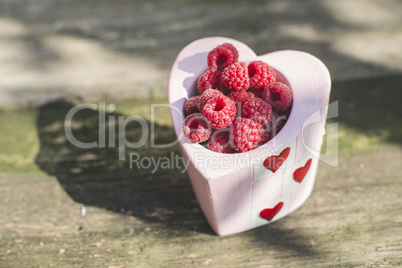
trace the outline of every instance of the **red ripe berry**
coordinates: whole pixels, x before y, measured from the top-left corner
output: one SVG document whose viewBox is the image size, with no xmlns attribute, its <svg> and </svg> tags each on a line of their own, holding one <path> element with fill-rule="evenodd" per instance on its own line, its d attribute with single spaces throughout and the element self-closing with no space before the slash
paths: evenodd
<svg viewBox="0 0 402 268">
<path fill-rule="evenodd" d="M 249 87 L 249 78 L 247 68 L 245 63 L 241 62 L 237 62 L 225 68 L 222 74 L 221 79 L 224 85 L 229 89 L 236 91 L 247 90 Z"/>
<path fill-rule="evenodd" d="M 207 62 L 209 68 L 214 68 L 220 70 L 222 70 L 228 66 L 238 61 L 238 52 L 236 48 L 232 45 L 228 43 L 224 43 L 224 44 L 218 46 L 208 53 Z"/>
<path fill-rule="evenodd" d="M 246 118 L 253 120 L 259 123 L 264 126 L 268 125 L 269 122 L 271 122 L 272 116 L 272 109 L 270 105 L 266 102 L 263 100 L 259 98 L 254 98 L 249 100 L 244 104 L 242 112 L 243 117 Z"/>
<path fill-rule="evenodd" d="M 226 89 L 221 81 L 221 72 L 216 69 L 209 69 L 203 73 L 199 78 L 197 82 L 197 87 L 200 94 L 202 94 L 205 90 L 212 89 L 217 89 L 221 91 L 227 91 L 227 89 Z"/>
<path fill-rule="evenodd" d="M 227 95 L 228 94 L 230 90 L 225 86 L 221 79 L 221 75 L 220 78 L 217 84 L 216 85 L 216 89 L 225 95 Z"/>
<path fill-rule="evenodd" d="M 230 142 L 233 148 L 237 151 L 241 152 L 245 152 L 250 150 L 254 148 L 260 143 L 262 136 L 264 132 L 262 125 L 252 120 L 244 118 L 236 117 L 230 129 Z"/>
<path fill-rule="evenodd" d="M 251 88 L 247 91 L 250 93 L 254 94 L 255 97 L 260 98 L 261 98 L 263 91 L 263 90 Z"/>
<path fill-rule="evenodd" d="M 255 98 L 254 94 L 250 92 L 245 91 L 241 90 L 243 91 L 231 91 L 227 96 L 236 102 L 236 107 L 240 102 L 242 106 L 244 103 L 250 99 Z"/>
<path fill-rule="evenodd" d="M 253 93 L 242 90 L 240 91 L 231 91 L 227 96 L 233 100 L 234 100 L 236 105 L 237 111 L 238 116 L 242 116 L 242 110 L 245 102 L 249 100 L 250 99 L 255 98 L 254 94 Z"/>
<path fill-rule="evenodd" d="M 201 113 L 203 110 L 203 108 L 207 101 L 211 98 L 218 95 L 224 95 L 219 91 L 214 89 L 210 89 L 205 91 L 204 92 L 200 97 L 200 98 L 198 102 L 198 108 Z"/>
<path fill-rule="evenodd" d="M 272 137 L 270 133 L 266 130 L 264 130 L 264 134 L 262 136 L 260 143 L 257 145 L 262 145 L 266 143 L 272 139 Z"/>
<path fill-rule="evenodd" d="M 275 82 L 270 84 L 264 88 L 262 96 L 263 99 L 270 104 L 275 111 L 280 112 L 284 111 L 291 106 L 293 97 L 291 89 L 286 85 L 282 83 L 279 82 Z"/>
<path fill-rule="evenodd" d="M 260 61 L 252 61 L 248 66 L 248 71 L 250 82 L 250 87 L 259 90 L 263 90 L 267 85 L 276 81 L 276 74 L 274 70 L 274 69 L 264 62 Z"/>
<path fill-rule="evenodd" d="M 194 97 L 190 97 L 185 104 L 184 108 L 186 113 L 186 115 L 190 115 L 190 114 L 199 112 L 198 107 L 198 103 L 200 96 L 192 96 Z"/>
<path fill-rule="evenodd" d="M 211 127 L 207 119 L 200 113 L 193 113 L 185 118 L 185 119 L 182 126 L 183 132 L 185 135 L 189 140 L 190 141 L 194 143 L 198 143 L 203 142 L 208 140 L 211 134 Z"/>
<path fill-rule="evenodd" d="M 210 122 L 212 128 L 216 129 L 220 129 L 228 127 L 232 122 L 236 115 L 236 109 L 235 102 L 228 97 L 222 94 L 214 96 L 208 100 L 204 106 L 202 111 L 204 115 Z"/>
<path fill-rule="evenodd" d="M 208 149 L 219 153 L 234 153 L 235 151 L 231 146 L 229 140 L 229 129 L 223 129 L 219 130 L 216 130 L 211 136 L 211 137 L 208 142 Z"/>
</svg>

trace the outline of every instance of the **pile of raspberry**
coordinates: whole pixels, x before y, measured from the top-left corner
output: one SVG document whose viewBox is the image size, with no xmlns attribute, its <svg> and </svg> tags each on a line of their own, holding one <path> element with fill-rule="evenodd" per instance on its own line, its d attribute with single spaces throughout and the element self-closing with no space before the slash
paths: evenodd
<svg viewBox="0 0 402 268">
<path fill-rule="evenodd" d="M 261 61 L 254 61 L 248 64 L 238 61 L 239 55 L 237 49 L 229 43 L 224 43 L 210 51 L 207 58 L 208 70 L 199 77 L 197 85 L 199 95 L 190 97 L 185 104 L 184 110 L 187 116 L 183 123 L 182 129 L 188 140 L 194 143 L 200 143 L 213 151 L 221 153 L 232 153 L 249 151 L 271 140 L 282 128 L 286 122 L 291 110 L 293 97 L 291 89 L 286 85 L 276 81 L 276 71 L 266 63 Z"/>
</svg>

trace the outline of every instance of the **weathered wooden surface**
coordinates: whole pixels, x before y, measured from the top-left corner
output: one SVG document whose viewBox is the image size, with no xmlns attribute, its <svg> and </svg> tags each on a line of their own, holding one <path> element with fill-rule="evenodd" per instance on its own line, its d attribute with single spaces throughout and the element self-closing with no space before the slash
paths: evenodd
<svg viewBox="0 0 402 268">
<path fill-rule="evenodd" d="M 314 266 L 333 267 L 402 267 L 402 217 L 400 160 L 402 156 L 402 148 L 387 146 L 368 154 L 341 157 L 339 166 L 335 168 L 321 164 L 314 192 L 308 201 L 294 213 L 270 225 L 232 236 L 220 237 L 213 234 L 197 205 L 187 178 L 177 172 L 130 179 L 113 178 L 108 181 L 92 181 L 88 183 L 76 183 L 70 188 L 64 189 L 55 178 L 35 178 L 23 176 L 0 176 L 1 211 L 0 228 L 0 267 L 7 267 L 172 267 L 202 265 L 240 267 L 310 267 Z M 81 217 L 81 209 L 86 206 L 86 215 Z M 118 213 L 123 206 L 125 213 Z M 84 205 L 73 200 L 81 200 Z"/>
<path fill-rule="evenodd" d="M 85 100 L 97 100 L 110 97 L 124 99 L 129 97 L 146 98 L 167 94 L 163 87 L 168 83 L 169 71 L 176 56 L 183 47 L 197 39 L 210 36 L 222 36 L 234 38 L 246 44 L 259 55 L 278 50 L 289 49 L 307 51 L 324 61 L 335 79 L 353 79 L 360 77 L 382 76 L 392 73 L 402 73 L 402 59 L 400 51 L 402 44 L 402 19 L 401 14 L 402 2 L 397 0 L 339 0 L 335 1 L 309 0 L 263 1 L 259 0 L 239 1 L 228 0 L 212 1 L 177 0 L 173 1 L 137 0 L 72 0 L 66 1 L 48 0 L 34 1 L 12 0 L 0 0 L 0 74 L 0 107 L 26 106 L 39 105 L 48 100 L 63 96 L 77 96 Z"/>
<path fill-rule="evenodd" d="M 389 77 L 382 79 L 371 79 L 334 83 L 332 100 L 339 100 L 339 143 L 339 164 L 336 168 L 320 163 L 314 193 L 303 206 L 288 216 L 272 224 L 233 236 L 219 237 L 212 232 L 197 204 L 186 174 L 178 170 L 161 170 L 153 174 L 148 170 L 131 170 L 127 161 L 118 161 L 116 148 L 78 149 L 66 141 L 63 124 L 66 113 L 72 104 L 59 102 L 34 110 L 0 112 L 0 267 L 179 267 L 183 266 L 248 267 L 402 267 L 402 189 L 400 165 L 402 157 L 400 107 L 401 91 L 396 90 L 402 83 L 401 77 Z M 98 137 L 98 112 L 86 111 L 75 118 L 75 135 L 90 142 Z M 174 137 L 168 114 L 162 112 L 156 117 L 157 141 L 168 141 Z M 143 109 L 148 103 L 115 103 L 121 109 L 107 116 L 140 114 L 148 119 Z M 135 151 L 146 156 L 162 156 L 178 152 L 177 146 L 164 150 L 153 150 L 148 144 Z M 127 136 L 133 140 L 139 133 L 134 125 L 128 128 Z"/>
<path fill-rule="evenodd" d="M 77 96 L 86 101 L 133 97 L 154 98 L 165 94 L 169 70 L 178 52 L 191 41 L 206 36 L 227 36 L 243 41 L 260 54 L 281 49 L 296 49 L 311 52 L 328 64 L 335 83 L 331 100 L 339 100 L 339 133 L 340 163 L 336 168 L 321 164 L 312 197 L 299 209 L 276 223 L 233 236 L 219 237 L 214 234 L 204 219 L 195 199 L 186 174 L 173 170 L 151 174 L 147 171 L 130 170 L 127 162 L 117 161 L 117 149 L 77 150 L 66 141 L 63 126 L 66 111 L 72 104 L 47 106 L 37 109 L 0 112 L 0 267 L 178 267 L 182 266 L 249 267 L 402 267 L 402 191 L 400 166 L 402 155 L 401 86 L 401 30 L 400 1 L 367 0 L 309 1 L 212 1 L 200 2 L 179 0 L 175 1 L 34 1 L 0 0 L 0 107 L 36 106 L 59 96 Z M 85 112 L 76 120 L 78 137 L 93 141 L 97 136 L 97 113 Z M 158 141 L 169 141 L 174 136 L 166 113 L 156 117 Z M 131 102 L 114 104 L 125 109 L 107 115 L 144 115 L 140 104 Z M 136 151 L 146 156 L 161 156 L 179 152 L 177 147 L 166 150 L 154 150 L 148 145 Z M 135 126 L 129 129 L 128 136 L 134 139 L 138 133 Z"/>
</svg>

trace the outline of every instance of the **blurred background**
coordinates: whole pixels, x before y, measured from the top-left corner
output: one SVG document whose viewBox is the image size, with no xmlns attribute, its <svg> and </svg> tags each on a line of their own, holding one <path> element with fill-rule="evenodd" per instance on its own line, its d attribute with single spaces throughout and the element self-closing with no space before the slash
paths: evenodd
<svg viewBox="0 0 402 268">
<path fill-rule="evenodd" d="M 349 0 L 326 1 L 315 0 L 297 1 L 208 1 L 176 0 L 172 1 L 88 0 L 0 0 L 0 107 L 30 106 L 42 104 L 50 99 L 67 96 L 75 96 L 86 100 L 140 98 L 150 98 L 154 96 L 166 96 L 168 76 L 172 64 L 179 51 L 190 42 L 206 36 L 223 36 L 237 39 L 247 44 L 258 54 L 264 54 L 275 50 L 292 49 L 307 51 L 323 60 L 329 68 L 334 81 L 397 74 L 402 73 L 402 3 L 398 0 Z"/>
<path fill-rule="evenodd" d="M 169 267 L 203 265 L 239 267 L 310 267 L 318 266 L 402 267 L 402 243 L 402 216 L 400 160 L 402 156 L 402 89 L 402 0 L 355 0 L 213 1 L 175 0 L 169 1 L 147 0 L 0 0 L 0 267 Z M 157 144 L 173 141 L 175 136 L 167 109 L 157 110 L 155 119 L 151 119 L 151 103 L 167 103 L 167 87 L 170 68 L 181 49 L 194 40 L 210 36 L 224 36 L 242 41 L 260 55 L 285 48 L 306 51 L 320 58 L 330 70 L 332 81 L 331 102 L 338 101 L 339 115 L 328 122 L 338 124 L 339 165 L 335 167 L 320 163 L 313 194 L 302 207 L 284 219 L 260 228 L 228 237 L 216 237 L 206 222 L 194 196 L 187 175 L 179 170 L 159 170 L 155 173 L 145 170 L 129 169 L 129 161 L 119 161 L 117 148 L 78 149 L 65 138 L 64 123 L 67 112 L 77 104 L 84 102 L 114 104 L 117 109 L 106 111 L 106 117 L 140 115 L 149 123 L 155 123 L 155 139 Z M 98 110 L 83 110 L 75 116 L 72 125 L 74 135 L 84 142 L 95 141 L 99 134 Z M 127 154 L 135 152 L 147 157 L 162 157 L 180 153 L 178 146 L 165 149 L 154 149 L 149 142 L 137 150 L 127 149 Z M 141 134 L 140 125 L 131 122 L 127 127 L 126 138 L 134 143 Z M 326 136 L 324 144 L 332 141 Z"/>
</svg>

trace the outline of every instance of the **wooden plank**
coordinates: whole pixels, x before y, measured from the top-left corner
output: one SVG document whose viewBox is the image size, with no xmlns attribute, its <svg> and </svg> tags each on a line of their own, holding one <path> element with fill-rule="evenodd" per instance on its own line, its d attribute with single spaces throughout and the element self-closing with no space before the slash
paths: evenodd
<svg viewBox="0 0 402 268">
<path fill-rule="evenodd" d="M 303 206 L 288 216 L 272 224 L 232 236 L 222 237 L 214 235 L 204 218 L 196 202 L 187 175 L 174 171 L 145 176 L 84 181 L 60 182 L 55 178 L 35 177 L 13 175 L 1 175 L 0 180 L 0 238 L 0 267 L 144 267 L 199 266 L 203 265 L 239 267 L 305 267 L 309 266 L 338 267 L 402 267 L 402 231 L 401 174 L 399 170 L 402 148 L 383 145 L 377 152 L 351 155 L 341 155 L 339 166 L 335 168 L 321 163 L 318 170 L 317 182 L 312 195 Z M 86 209 L 85 217 L 81 214 L 83 205 Z"/>
</svg>

